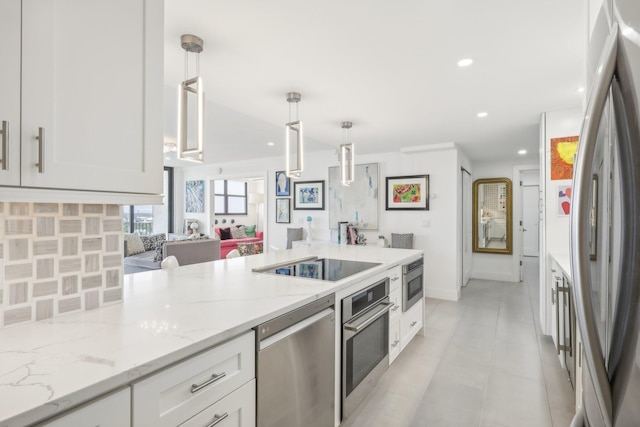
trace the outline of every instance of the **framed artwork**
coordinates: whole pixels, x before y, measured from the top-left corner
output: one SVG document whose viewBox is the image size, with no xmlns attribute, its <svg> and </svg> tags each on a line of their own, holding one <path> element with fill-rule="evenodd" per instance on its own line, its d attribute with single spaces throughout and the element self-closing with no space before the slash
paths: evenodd
<svg viewBox="0 0 640 427">
<path fill-rule="evenodd" d="M 339 223 L 345 221 L 363 230 L 378 230 L 378 217 L 379 183 L 378 174 L 379 168 L 377 163 L 368 164 L 355 165 L 354 172 L 354 182 L 349 186 L 344 186 L 340 181 L 340 172 L 339 167 L 330 167 L 328 175 L 329 186 L 328 193 L 329 217 L 329 228 L 334 229 L 339 229 Z"/>
<path fill-rule="evenodd" d="M 555 180 L 572 179 L 573 175 L 573 168 L 574 156 L 577 150 L 578 142 L 578 135 L 566 137 L 554 138 L 550 139 L 550 168 L 551 180 Z"/>
<path fill-rule="evenodd" d="M 572 190 L 571 185 L 558 185 L 558 216 L 566 216 L 570 215 L 571 204 Z"/>
<path fill-rule="evenodd" d="M 290 196 L 290 178 L 286 176 L 285 171 L 276 171 L 276 196 Z"/>
<path fill-rule="evenodd" d="M 429 210 L 429 175 L 415 175 L 411 176 L 386 177 L 386 210 Z"/>
<path fill-rule="evenodd" d="M 325 181 L 306 181 L 302 182 L 294 182 L 294 210 L 324 210 L 324 187 Z"/>
<path fill-rule="evenodd" d="M 204 180 L 195 180 L 193 181 L 186 181 L 185 186 L 185 212 L 190 213 L 204 213 Z"/>
<path fill-rule="evenodd" d="M 276 200 L 276 223 L 290 223 L 290 198 L 280 198 Z"/>
</svg>

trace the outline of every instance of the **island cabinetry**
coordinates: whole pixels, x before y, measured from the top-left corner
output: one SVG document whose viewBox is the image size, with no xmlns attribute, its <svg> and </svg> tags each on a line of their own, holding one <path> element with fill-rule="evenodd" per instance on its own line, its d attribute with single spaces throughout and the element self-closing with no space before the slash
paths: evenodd
<svg viewBox="0 0 640 427">
<path fill-rule="evenodd" d="M 390 282 L 390 303 L 394 305 L 390 308 L 389 326 L 389 363 L 391 364 L 400 353 L 400 321 L 402 317 L 402 290 L 401 285 L 402 271 L 401 266 L 396 266 L 388 270 L 388 275 Z"/>
<path fill-rule="evenodd" d="M 198 425 L 239 426 L 246 427 L 255 425 L 255 333 L 251 331 L 239 337 L 188 359 L 132 385 L 133 401 L 133 427 L 151 426 L 161 426 Z"/>
<path fill-rule="evenodd" d="M 81 0 L 3 0 L 0 6 L 0 49 L 3 65 L 0 75 L 0 86 L 3 95 L 0 99 L 0 140 L 6 143 L 0 147 L 0 185 L 22 187 L 146 194 L 161 194 L 162 188 L 163 2 L 151 0 L 113 0 L 100 2 Z"/>
<path fill-rule="evenodd" d="M 400 344 L 401 348 L 400 351 L 403 351 L 416 334 L 422 329 L 423 323 L 423 302 L 421 301 L 414 304 L 408 311 L 404 312 L 400 324 L 401 341 Z"/>
<path fill-rule="evenodd" d="M 40 427 L 57 427 L 80 426 L 121 427 L 126 427 L 131 426 L 131 417 L 130 402 L 131 396 L 130 387 L 125 388 L 81 407 L 73 410 L 61 416 L 37 425 Z"/>
</svg>

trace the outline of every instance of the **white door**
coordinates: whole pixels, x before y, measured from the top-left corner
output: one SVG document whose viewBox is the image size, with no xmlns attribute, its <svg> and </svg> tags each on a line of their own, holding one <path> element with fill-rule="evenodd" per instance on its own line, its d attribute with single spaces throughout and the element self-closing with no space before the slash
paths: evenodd
<svg viewBox="0 0 640 427">
<path fill-rule="evenodd" d="M 522 223 L 523 241 L 523 255 L 528 256 L 537 257 L 539 253 L 538 242 L 539 244 L 539 210 L 538 206 L 539 196 L 539 188 L 536 184 L 535 186 L 522 186 L 523 204 L 523 219 Z"/>
</svg>

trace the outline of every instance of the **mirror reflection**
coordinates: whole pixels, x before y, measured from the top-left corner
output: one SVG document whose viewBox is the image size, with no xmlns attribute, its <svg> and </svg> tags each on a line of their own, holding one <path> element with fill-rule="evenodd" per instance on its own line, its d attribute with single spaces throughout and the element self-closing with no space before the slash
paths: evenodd
<svg viewBox="0 0 640 427">
<path fill-rule="evenodd" d="M 479 179 L 474 182 L 473 201 L 473 226 L 474 252 L 512 254 L 511 214 L 512 194 L 511 181 L 506 178 L 493 178 L 491 179 Z"/>
</svg>

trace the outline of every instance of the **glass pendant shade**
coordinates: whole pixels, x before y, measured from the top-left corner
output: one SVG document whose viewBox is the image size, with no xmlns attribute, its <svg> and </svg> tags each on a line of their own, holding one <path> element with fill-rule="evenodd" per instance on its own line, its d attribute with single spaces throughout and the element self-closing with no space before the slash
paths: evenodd
<svg viewBox="0 0 640 427">
<path fill-rule="evenodd" d="M 286 175 L 289 177 L 300 177 L 303 170 L 303 128 L 302 123 L 298 117 L 298 104 L 301 99 L 301 95 L 296 92 L 291 92 L 287 94 L 287 101 L 289 104 L 289 122 L 285 124 L 286 156 Z M 292 104 L 295 104 L 295 119 L 292 118 Z M 291 163 L 295 158 L 295 164 Z"/>
<path fill-rule="evenodd" d="M 348 186 L 354 181 L 355 166 L 354 155 L 354 146 L 351 140 L 351 132 L 352 122 L 342 122 L 343 136 L 343 143 L 340 147 L 339 157 L 340 165 L 340 180 L 343 185 Z"/>
<path fill-rule="evenodd" d="M 186 34 L 181 36 L 181 44 L 185 52 L 185 80 L 178 85 L 178 93 L 177 158 L 183 160 L 187 160 L 202 163 L 204 158 L 204 91 L 202 79 L 199 74 L 199 55 L 203 48 L 203 41 L 197 36 Z M 196 53 L 196 76 L 188 79 L 188 56 L 189 52 Z"/>
</svg>

